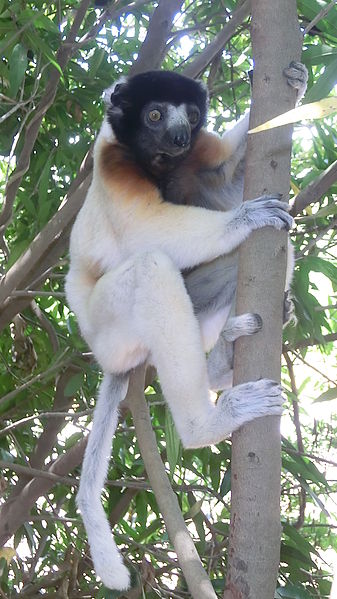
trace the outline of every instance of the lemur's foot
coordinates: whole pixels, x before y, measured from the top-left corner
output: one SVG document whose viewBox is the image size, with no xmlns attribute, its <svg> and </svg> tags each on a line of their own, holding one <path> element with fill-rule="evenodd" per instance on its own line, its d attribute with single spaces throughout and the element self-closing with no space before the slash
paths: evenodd
<svg viewBox="0 0 337 599">
<path fill-rule="evenodd" d="M 308 76 L 308 72 L 306 67 L 303 63 L 299 62 L 292 61 L 289 65 L 283 72 L 287 79 L 288 84 L 292 87 L 297 90 L 297 98 L 298 102 L 305 94 L 307 88 Z"/>
</svg>

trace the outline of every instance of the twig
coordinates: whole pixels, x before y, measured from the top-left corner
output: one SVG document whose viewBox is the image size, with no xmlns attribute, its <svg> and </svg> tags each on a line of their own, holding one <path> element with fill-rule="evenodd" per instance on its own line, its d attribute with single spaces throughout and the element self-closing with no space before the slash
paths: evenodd
<svg viewBox="0 0 337 599">
<path fill-rule="evenodd" d="M 297 195 L 291 209 L 290 213 L 294 216 L 298 215 L 301 212 L 309 205 L 317 201 L 328 192 L 330 188 L 337 180 L 337 159 L 324 171 L 302 190 Z"/>
<path fill-rule="evenodd" d="M 330 222 L 328 226 L 317 232 L 316 236 L 311 238 L 305 247 L 300 251 L 296 254 L 296 260 L 297 260 L 302 257 L 309 254 L 312 249 L 316 247 L 318 241 L 321 239 L 330 231 L 337 225 L 337 217 L 334 217 Z"/>
<path fill-rule="evenodd" d="M 33 298 L 37 296 L 44 297 L 56 297 L 65 298 L 65 293 L 63 292 L 48 291 L 40 290 L 14 290 L 11 295 L 11 297 L 28 297 Z"/>
<path fill-rule="evenodd" d="M 66 233 L 69 229 L 71 224 L 83 202 L 91 181 L 91 176 L 87 175 L 85 179 L 80 182 L 75 192 L 68 197 L 64 204 L 56 213 L 43 229 L 37 235 L 30 245 L 28 249 L 14 264 L 3 278 L 1 282 L 0 295 L 0 305 L 20 286 L 25 287 L 24 282 L 30 272 L 34 273 L 34 268 L 41 264 L 42 258 L 50 255 L 52 249 L 62 236 L 62 249 L 59 254 L 64 250 L 67 238 Z M 85 171 L 89 170 L 91 161 L 89 159 L 89 164 L 85 164 Z M 80 181 L 82 177 L 80 172 L 78 179 Z"/>
<path fill-rule="evenodd" d="M 247 0 L 233 12 L 231 19 L 225 24 L 220 32 L 193 61 L 186 66 L 183 70 L 184 75 L 195 78 L 205 69 L 217 54 L 221 51 L 224 46 L 235 33 L 238 27 L 250 13 L 251 4 L 251 0 Z"/>
<path fill-rule="evenodd" d="M 32 415 L 21 419 L 15 422 L 0 430 L 0 437 L 5 435 L 12 430 L 22 425 L 37 419 L 50 418 L 56 418 L 71 419 L 76 420 L 81 417 L 92 413 L 94 409 L 89 409 L 77 413 L 61 412 L 46 412 Z"/>
<path fill-rule="evenodd" d="M 306 347 L 317 345 L 324 345 L 331 342 L 337 341 L 337 333 L 331 333 L 324 336 L 320 340 L 313 338 L 305 339 L 299 342 L 294 346 L 292 346 L 288 343 L 283 346 L 283 350 L 287 351 L 288 350 L 294 351 L 294 350 Z"/>
<path fill-rule="evenodd" d="M 291 398 L 293 410 L 297 442 L 297 447 L 299 452 L 304 453 L 304 447 L 299 414 L 299 400 L 298 391 L 296 383 L 293 365 L 288 352 L 284 352 L 284 357 L 286 361 L 288 369 L 293 397 Z M 299 492 L 299 514 L 296 522 L 294 525 L 296 529 L 301 529 L 305 519 L 306 497 L 306 490 L 301 484 Z"/>
<path fill-rule="evenodd" d="M 76 49 L 83 46 L 92 40 L 96 38 L 97 34 L 103 26 L 107 20 L 114 20 L 118 18 L 127 12 L 130 12 L 146 4 L 147 0 L 137 0 L 114 10 L 110 8 L 106 9 L 100 16 L 89 31 L 76 43 Z"/>
<path fill-rule="evenodd" d="M 147 405 L 144 398 L 144 368 L 138 368 L 132 376 L 130 380 L 128 396 L 128 401 L 136 428 L 138 441 L 145 467 L 147 473 L 165 522 L 169 536 L 174 546 L 189 589 L 193 599 L 216 599 L 216 595 L 208 577 L 203 567 L 180 510 L 176 496 L 173 491 L 168 478 L 158 450 L 155 436 L 151 425 L 151 421 Z"/>
<path fill-rule="evenodd" d="M 294 449 L 286 447 L 286 448 L 281 449 L 286 453 L 288 453 L 296 455 L 301 457 L 305 457 L 311 459 L 311 460 L 321 462 L 332 465 L 332 466 L 337 467 L 337 462 L 327 459 L 317 455 L 304 452 L 303 453 Z"/>
<path fill-rule="evenodd" d="M 328 5 L 322 9 L 306 27 L 304 30 L 304 35 L 308 33 L 320 20 L 324 18 L 333 7 L 337 4 L 337 0 L 332 0 L 329 5 Z"/>
<path fill-rule="evenodd" d="M 34 299 L 31 303 L 31 308 L 33 312 L 38 320 L 42 329 L 44 329 L 48 335 L 52 348 L 53 352 L 56 353 L 59 351 L 60 347 L 59 340 L 55 330 L 52 324 L 44 312 L 36 302 Z"/>
<path fill-rule="evenodd" d="M 60 476 L 49 471 L 40 470 L 12 462 L 7 462 L 3 460 L 0 460 L 0 468 L 12 470 L 14 472 L 28 476 L 31 478 L 41 478 L 50 480 L 56 483 L 64 483 L 73 486 L 78 486 L 78 481 L 73 478 Z"/>
<path fill-rule="evenodd" d="M 59 358 L 58 361 L 51 366 L 46 371 L 39 373 L 15 389 L 11 391 L 2 397 L 0 399 L 0 407 L 5 403 L 12 399 L 19 393 L 25 389 L 29 387 L 35 383 L 45 379 L 55 372 L 55 371 L 59 370 L 61 366 L 64 366 L 67 362 L 71 360 L 71 356 L 68 357 L 68 359 L 62 362 L 61 359 L 63 359 L 67 351 L 67 348 Z"/>
<path fill-rule="evenodd" d="M 336 386 L 336 381 L 330 378 L 316 367 L 308 362 L 298 353 L 294 350 L 291 350 L 294 354 L 302 363 L 310 368 L 316 372 L 334 386 Z"/>
<path fill-rule="evenodd" d="M 40 477 L 33 479 L 26 484 L 14 501 L 8 501 L 0 507 L 0 546 L 4 544 L 21 525 L 28 519 L 31 508 L 33 507 L 38 497 L 46 494 L 56 482 L 46 477 Z M 87 442 L 87 438 L 83 438 L 65 453 L 58 457 L 49 469 L 48 472 L 59 476 L 64 477 L 81 463 Z M 11 468 L 11 464 L 6 467 Z"/>
<path fill-rule="evenodd" d="M 328 310 L 337 310 L 337 304 L 330 304 L 328 305 L 320 306 L 316 306 L 314 309 L 314 311 L 318 312 Z"/>
</svg>

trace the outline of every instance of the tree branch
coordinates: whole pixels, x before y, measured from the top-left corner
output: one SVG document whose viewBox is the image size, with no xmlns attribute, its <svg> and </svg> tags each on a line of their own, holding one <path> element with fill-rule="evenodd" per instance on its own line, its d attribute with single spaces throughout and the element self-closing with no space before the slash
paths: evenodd
<svg viewBox="0 0 337 599">
<path fill-rule="evenodd" d="M 174 546 L 181 567 L 193 599 L 216 599 L 216 595 L 200 560 L 181 513 L 177 499 L 165 471 L 157 446 L 156 438 L 152 429 L 149 411 L 144 396 L 144 368 L 140 367 L 135 371 L 130 380 L 128 396 L 128 403 L 130 407 L 137 433 L 137 437 L 147 473 L 165 522 L 170 539 Z"/>
<path fill-rule="evenodd" d="M 48 82 L 45 91 L 35 112 L 26 129 L 24 144 L 15 170 L 10 177 L 6 190 L 4 206 L 0 215 L 0 226 L 3 230 L 12 218 L 13 205 L 22 179 L 29 167 L 30 163 L 30 157 L 36 141 L 42 120 L 47 111 L 54 101 L 58 84 L 61 76 L 70 58 L 72 51 L 72 47 L 91 1 L 89 0 L 82 0 L 75 14 L 74 20 L 66 39 L 60 47 L 56 57 L 60 70 L 52 65 Z"/>
<path fill-rule="evenodd" d="M 324 336 L 320 340 L 312 338 L 306 339 L 303 340 L 299 342 L 294 346 L 293 346 L 288 343 L 283 346 L 283 350 L 286 351 L 290 351 L 298 349 L 312 346 L 317 345 L 324 345 L 328 343 L 337 341 L 337 333 L 331 333 Z"/>
<path fill-rule="evenodd" d="M 332 0 L 327 6 L 323 7 L 319 13 L 314 18 L 306 27 L 304 31 L 304 35 L 308 33 L 319 21 L 325 17 L 332 8 L 336 5 L 337 1 L 337 0 Z"/>
<path fill-rule="evenodd" d="M 232 451 L 232 500 L 227 589 L 224 595 L 225 599 L 250 596 L 268 599 L 274 596 L 278 572 L 280 545 L 280 473 L 281 467 L 279 417 L 257 418 L 233 434 Z M 235 342 L 234 372 L 234 384 L 257 380 L 264 377 L 280 381 L 280 362 L 282 343 L 282 315 L 286 262 L 287 234 L 268 227 L 254 232 L 240 248 L 236 313 L 258 312 L 263 318 L 263 331 L 252 337 L 242 337 Z M 287 111 L 295 105 L 295 94 L 281 74 L 292 60 L 299 60 L 302 40 L 298 23 L 296 3 L 291 0 L 252 0 L 252 23 L 251 28 L 254 68 L 253 100 L 250 121 L 250 129 L 280 113 Z M 288 197 L 292 127 L 285 127 L 280 131 L 273 130 L 249 136 L 247 149 L 244 199 L 257 197 L 269 192 L 279 192 Z"/>
<path fill-rule="evenodd" d="M 225 24 L 220 32 L 193 61 L 186 66 L 182 71 L 184 75 L 195 78 L 207 67 L 216 55 L 220 52 L 231 37 L 235 34 L 236 30 L 242 23 L 250 13 L 251 4 L 251 0 L 244 0 L 246 1 L 233 12 L 230 20 Z"/>
<path fill-rule="evenodd" d="M 328 192 L 331 187 L 337 180 L 337 160 L 328 167 L 328 168 L 317 177 L 304 189 L 300 191 L 296 197 L 291 209 L 291 213 L 294 217 L 301 212 L 309 205 L 317 201 Z"/>
<path fill-rule="evenodd" d="M 176 13 L 180 10 L 183 0 L 160 0 L 158 5 L 153 14 L 148 27 L 147 34 L 139 52 L 137 59 L 129 71 L 132 75 L 152 69 L 158 69 L 163 61 L 167 50 L 166 45 L 168 39 L 171 32 L 172 24 L 173 19 Z"/>
<path fill-rule="evenodd" d="M 50 266 L 55 264 L 58 258 L 65 250 L 72 223 L 77 213 L 83 202 L 91 181 L 91 177 L 89 174 L 79 185 L 72 195 L 69 196 L 65 203 L 39 233 L 31 243 L 29 247 L 2 279 L 0 287 L 0 303 L 3 306 L 0 312 L 0 319 L 2 313 L 7 307 L 9 302 L 8 298 L 17 287 L 24 288 L 30 278 L 35 278 L 37 273 L 43 272 Z M 56 247 L 56 256 L 52 251 Z M 29 297 L 27 303 L 31 300 Z"/>
<path fill-rule="evenodd" d="M 39 478 L 35 478 L 25 485 L 20 494 L 16 497 L 14 501 L 8 501 L 0 507 L 0 546 L 4 545 L 7 541 L 23 523 L 29 519 L 30 511 L 39 497 L 49 492 L 56 481 L 49 478 L 42 478 L 40 475 Z M 67 452 L 59 457 L 52 465 L 47 472 L 53 474 L 64 477 L 81 463 L 87 442 L 87 438 L 83 438 Z"/>
</svg>

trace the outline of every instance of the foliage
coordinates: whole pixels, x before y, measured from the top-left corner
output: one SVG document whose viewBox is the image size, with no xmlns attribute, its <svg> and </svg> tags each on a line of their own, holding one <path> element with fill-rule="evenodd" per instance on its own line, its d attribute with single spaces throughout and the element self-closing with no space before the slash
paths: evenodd
<svg viewBox="0 0 337 599">
<path fill-rule="evenodd" d="M 64 296 L 64 276 L 67 270 L 67 229 L 61 233 L 62 248 L 50 264 L 44 254 L 12 290 L 1 310 L 0 373 L 0 464 L 3 469 L 0 482 L 3 499 L 2 523 L 14 521 L 14 540 L 7 541 L 4 523 L 0 529 L 7 548 L 0 551 L 0 588 L 4 597 L 37 597 L 42 592 L 55 597 L 116 597 L 100 587 L 93 572 L 84 530 L 74 502 L 84 445 L 83 433 L 91 419 L 100 374 L 77 330 L 75 319 L 69 311 Z M 63 69 L 58 62 L 77 9 L 85 4 L 71 0 L 47 3 L 40 1 L 0 0 L 1 96 L 0 116 L 1 192 L 25 152 L 26 129 L 41 114 L 37 138 L 29 157 L 29 168 L 21 179 L 11 214 L 3 225 L 3 271 L 10 271 L 38 235 L 47 237 L 46 225 L 61 206 L 101 123 L 103 111 L 102 91 L 129 69 L 139 53 L 155 7 L 153 3 L 116 1 L 105 8 L 89 6 Z M 337 549 L 334 527 L 336 488 L 336 419 L 330 409 L 336 394 L 334 367 L 336 352 L 331 341 L 337 338 L 336 309 L 337 272 L 335 239 L 337 178 L 298 216 L 293 234 L 297 260 L 293 287 L 298 323 L 285 331 L 286 365 L 282 373 L 288 398 L 284 429 L 282 495 L 283 536 L 278 598 L 329 597 L 332 551 Z M 138 596 L 155 597 L 188 596 L 154 496 L 149 486 L 129 413 L 124 410 L 114 443 L 112 459 L 103 501 L 124 553 L 137 567 L 136 582 L 140 587 Z M 158 445 L 183 513 L 219 597 L 224 588 L 229 523 L 230 442 L 192 452 L 182 450 L 164 403 L 159 384 L 155 381 L 146 389 Z M 202 74 L 210 89 L 210 124 L 220 132 L 248 108 L 250 92 L 248 72 L 251 67 L 248 21 L 244 21 Z M 167 41 L 163 67 L 182 71 L 217 35 L 237 3 L 233 0 L 196 0 L 183 2 Z M 295 131 L 292 170 L 293 193 L 303 190 L 337 160 L 335 118 L 330 117 Z M 337 11 L 335 7 L 304 38 L 303 60 L 309 69 L 308 101 L 315 101 L 335 92 L 337 51 Z M 328 2 L 316 0 L 298 0 L 299 16 L 303 29 Z M 48 109 L 42 112 L 51 78 L 59 78 Z M 50 238 L 49 260 L 60 237 Z M 29 468 L 48 472 L 34 478 Z M 54 478 L 47 476 L 53 463 Z"/>
</svg>

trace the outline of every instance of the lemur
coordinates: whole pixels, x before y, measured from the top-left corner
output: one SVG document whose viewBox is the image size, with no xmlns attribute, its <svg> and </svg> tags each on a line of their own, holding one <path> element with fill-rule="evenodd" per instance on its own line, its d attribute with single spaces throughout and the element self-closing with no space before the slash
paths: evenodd
<svg viewBox="0 0 337 599">
<path fill-rule="evenodd" d="M 223 392 L 215 405 L 212 399 L 204 349 L 210 349 L 222 327 L 232 339 L 260 328 L 260 320 L 254 315 L 241 315 L 226 322 L 236 285 L 236 250 L 252 231 L 265 226 L 288 230 L 292 224 L 287 205 L 277 194 L 265 196 L 242 203 L 241 183 L 236 178 L 243 158 L 247 121 L 243 121 L 222 138 L 206 132 L 207 92 L 203 84 L 172 72 L 154 71 L 128 78 L 117 84 L 108 94 L 106 115 L 95 144 L 93 180 L 73 228 L 70 243 L 70 267 L 66 282 L 66 291 L 70 307 L 76 314 L 82 334 L 104 372 L 83 465 L 77 501 L 87 532 L 95 569 L 107 587 L 124 590 L 130 586 L 130 576 L 114 541 L 99 497 L 107 474 L 111 442 L 118 420 L 118 405 L 126 396 L 130 372 L 139 365 L 149 362 L 155 366 L 178 432 L 185 447 L 200 447 L 220 442 L 247 421 L 261 416 L 282 414 L 281 387 L 276 382 L 266 379 L 239 385 Z M 207 178 L 214 173 L 216 194 L 229 193 L 223 204 L 211 201 L 208 207 L 202 207 L 207 195 Z M 180 193 L 183 184 L 191 193 Z M 174 187 L 180 196 L 175 200 Z"/>
</svg>

